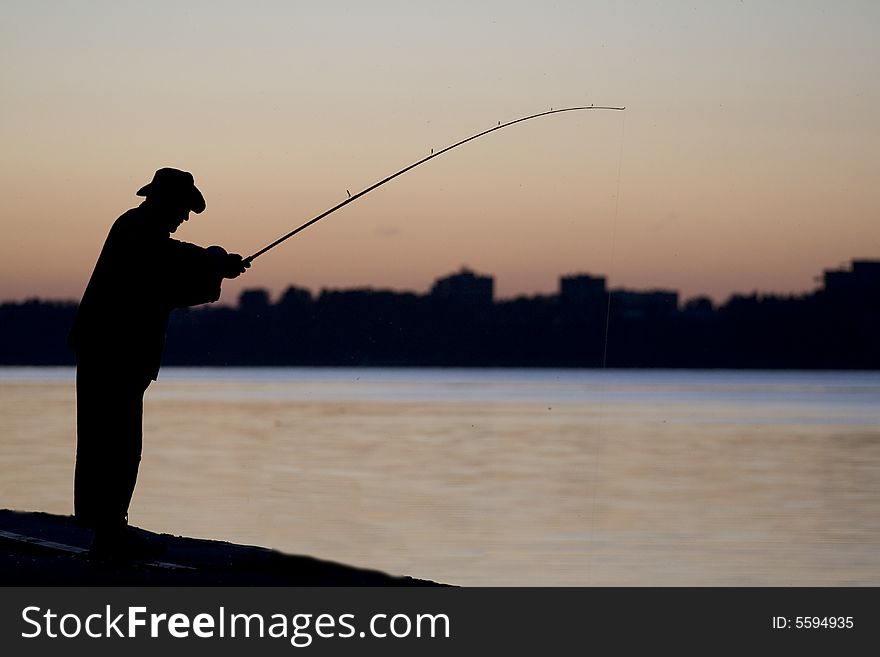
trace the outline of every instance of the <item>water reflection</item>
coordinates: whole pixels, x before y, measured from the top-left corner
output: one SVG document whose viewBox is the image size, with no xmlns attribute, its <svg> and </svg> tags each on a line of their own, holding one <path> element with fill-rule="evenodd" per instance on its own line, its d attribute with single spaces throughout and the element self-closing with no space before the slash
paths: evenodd
<svg viewBox="0 0 880 657">
<path fill-rule="evenodd" d="M 590 585 L 815 585 L 880 584 L 880 375 L 873 373 L 808 373 L 350 370 L 165 370 L 147 396 L 144 459 L 131 521 L 148 529 L 264 545 L 348 563 L 459 584 Z M 0 493 L 6 507 L 69 514 L 73 463 L 73 390 L 70 370 L 3 370 L 0 376 L 0 413 L 5 425 L 0 450 Z"/>
</svg>

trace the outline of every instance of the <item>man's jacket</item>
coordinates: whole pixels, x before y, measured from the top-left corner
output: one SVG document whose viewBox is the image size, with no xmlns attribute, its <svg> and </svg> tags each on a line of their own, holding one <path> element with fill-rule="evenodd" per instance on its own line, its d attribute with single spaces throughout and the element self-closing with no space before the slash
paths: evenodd
<svg viewBox="0 0 880 657">
<path fill-rule="evenodd" d="M 68 341 L 76 351 L 78 361 L 102 362 L 123 376 L 147 380 L 157 378 L 170 314 L 172 309 L 216 301 L 220 297 L 221 259 L 207 249 L 173 239 L 150 210 L 142 206 L 128 211 L 116 220 L 109 233 L 80 304 Z"/>
</svg>

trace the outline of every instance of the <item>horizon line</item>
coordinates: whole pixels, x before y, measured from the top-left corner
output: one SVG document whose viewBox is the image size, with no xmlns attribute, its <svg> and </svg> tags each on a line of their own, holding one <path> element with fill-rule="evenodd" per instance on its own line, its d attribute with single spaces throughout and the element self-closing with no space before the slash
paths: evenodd
<svg viewBox="0 0 880 657">
<path fill-rule="evenodd" d="M 274 296 L 277 303 L 289 289 L 305 290 L 316 299 L 325 293 L 358 291 L 387 292 L 428 296 L 432 293 L 430 287 L 426 292 L 390 287 L 367 285 L 342 288 L 322 287 L 315 291 L 310 288 L 290 282 L 277 293 L 265 286 L 244 287 L 238 295 L 239 303 L 242 294 L 251 291 L 266 291 L 271 301 Z M 557 278 L 559 285 L 554 292 L 525 293 L 495 298 L 494 293 L 495 276 L 488 274 L 482 274 L 464 264 L 459 270 L 434 278 L 433 285 L 440 281 L 468 273 L 478 277 L 491 279 L 493 286 L 493 302 L 513 301 L 521 299 L 561 296 L 561 279 L 568 278 L 587 277 L 607 283 L 607 275 L 578 272 L 559 274 Z M 737 297 L 746 297 L 753 296 L 789 298 L 810 295 L 824 288 L 821 284 L 816 288 L 787 293 L 765 292 L 755 289 L 748 292 L 732 292 L 727 295 L 725 302 Z M 29 303 L 34 302 L 67 304 L 68 303 L 79 304 L 81 299 L 72 298 L 42 297 L 38 295 L 31 295 L 14 299 L 0 299 L 0 305 Z M 880 266 L 880 259 L 856 257 L 849 260 L 849 269 L 835 268 L 823 269 L 822 274 L 814 279 L 819 283 L 824 275 L 831 273 L 853 274 L 853 266 L 857 263 L 866 263 Z M 633 292 L 645 294 L 656 293 L 673 293 L 680 297 L 680 290 L 659 287 L 633 288 L 620 286 L 606 289 L 607 294 L 618 292 Z M 698 293 L 687 297 L 687 301 L 702 299 L 710 299 L 714 305 L 723 305 L 724 302 L 716 302 L 709 293 Z M 219 300 L 209 305 L 229 306 Z M 679 297 L 679 302 L 685 300 Z"/>
</svg>

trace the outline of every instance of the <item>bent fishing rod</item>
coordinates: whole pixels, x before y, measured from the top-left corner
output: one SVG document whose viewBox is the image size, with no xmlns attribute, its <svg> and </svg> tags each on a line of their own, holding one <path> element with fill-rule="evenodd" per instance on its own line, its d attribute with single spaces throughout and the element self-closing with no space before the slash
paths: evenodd
<svg viewBox="0 0 880 657">
<path fill-rule="evenodd" d="M 597 106 L 592 105 L 580 107 L 571 107 L 546 111 L 499 124 L 493 127 L 466 138 L 436 152 L 432 150 L 431 154 L 414 163 L 407 166 L 353 195 L 349 194 L 348 198 L 284 235 L 255 253 L 245 258 L 243 262 L 248 265 L 258 257 L 324 218 L 372 191 L 424 163 L 462 145 L 495 131 L 529 120 L 557 113 L 587 110 L 606 110 L 623 111 L 626 107 Z"/>
</svg>

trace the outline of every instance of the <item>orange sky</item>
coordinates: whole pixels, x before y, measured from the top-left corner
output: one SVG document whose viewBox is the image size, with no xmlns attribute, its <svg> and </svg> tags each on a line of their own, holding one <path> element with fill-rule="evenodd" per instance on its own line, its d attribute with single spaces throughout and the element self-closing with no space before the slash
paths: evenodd
<svg viewBox="0 0 880 657">
<path fill-rule="evenodd" d="M 277 294 L 291 283 L 311 288 L 369 286 L 426 291 L 436 278 L 466 265 L 494 276 L 500 297 L 554 291 L 560 274 L 582 271 L 608 275 L 612 286 L 663 287 L 723 299 L 733 292 L 809 290 L 820 273 L 855 258 L 880 258 L 877 172 L 880 168 L 880 80 L 875 69 L 880 53 L 872 31 L 880 22 L 879 6 L 871 2 L 708 2 L 409 3 L 161 2 L 5 3 L 0 35 L 2 102 L 0 178 L 0 299 L 79 298 L 111 221 L 138 201 L 134 193 L 162 165 L 192 170 L 209 208 L 178 232 L 179 238 L 248 254 L 372 182 L 436 149 L 505 120 L 555 107 L 595 103 L 627 105 L 626 113 L 581 112 L 549 117 L 500 131 L 429 163 L 339 212 L 259 259 L 247 275 L 225 287 L 224 300 L 232 302 L 243 287 L 265 286 Z"/>
</svg>

